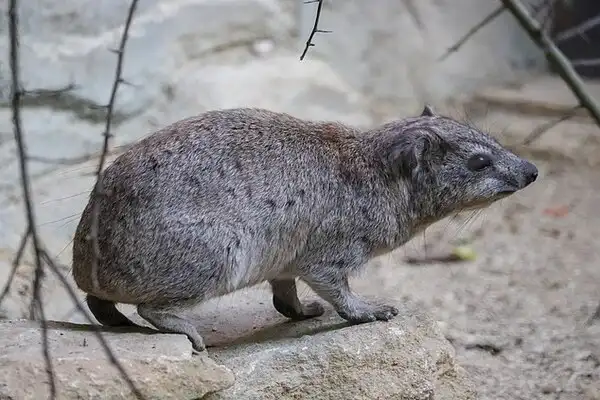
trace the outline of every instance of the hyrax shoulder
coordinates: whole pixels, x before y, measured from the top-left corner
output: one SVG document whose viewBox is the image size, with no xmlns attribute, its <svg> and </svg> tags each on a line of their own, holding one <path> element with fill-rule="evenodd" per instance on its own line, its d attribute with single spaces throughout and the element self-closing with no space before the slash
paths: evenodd
<svg viewBox="0 0 600 400">
<path fill-rule="evenodd" d="M 174 306 L 191 304 L 267 280 L 272 286 L 274 307 L 283 315 L 297 319 L 320 315 L 324 309 L 318 304 L 303 305 L 297 300 L 295 278 L 303 279 L 344 318 L 357 322 L 391 318 L 397 312 L 393 307 L 369 305 L 351 292 L 346 281 L 349 274 L 363 266 L 374 255 L 395 249 L 425 226 L 461 209 L 483 207 L 530 184 L 538 174 L 534 166 L 500 146 L 491 136 L 448 118 L 436 115 L 428 106 L 420 116 L 392 122 L 365 132 L 339 123 L 305 121 L 286 114 L 257 109 L 236 109 L 213 111 L 172 124 L 145 138 L 115 160 L 102 175 L 104 194 L 90 200 L 83 213 L 75 235 L 73 254 L 73 273 L 78 286 L 88 294 L 88 305 L 98 320 L 107 325 L 131 324 L 114 306 L 114 302 L 137 304 L 140 315 L 162 330 L 186 333 L 196 349 L 203 349 L 201 338 L 190 323 L 170 313 Z M 94 202 L 99 202 L 98 242 L 101 256 L 94 270 L 92 245 L 89 236 Z"/>
</svg>

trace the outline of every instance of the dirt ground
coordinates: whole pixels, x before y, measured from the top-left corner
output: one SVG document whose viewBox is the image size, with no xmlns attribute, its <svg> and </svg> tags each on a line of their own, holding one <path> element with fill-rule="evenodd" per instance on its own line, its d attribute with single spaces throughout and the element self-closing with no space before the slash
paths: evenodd
<svg viewBox="0 0 600 400">
<path fill-rule="evenodd" d="M 476 384 L 482 399 L 600 399 L 600 321 L 590 327 L 584 324 L 600 301 L 600 171 L 558 160 L 534 160 L 540 170 L 540 178 L 534 185 L 474 216 L 465 215 L 437 224 L 393 255 L 377 261 L 372 269 L 357 281 L 357 290 L 397 297 L 422 304 L 444 325 L 447 337 L 456 347 L 458 359 Z M 398 265 L 408 257 L 423 257 L 445 252 L 455 242 L 465 241 L 477 252 L 477 259 L 471 262 Z"/>
</svg>

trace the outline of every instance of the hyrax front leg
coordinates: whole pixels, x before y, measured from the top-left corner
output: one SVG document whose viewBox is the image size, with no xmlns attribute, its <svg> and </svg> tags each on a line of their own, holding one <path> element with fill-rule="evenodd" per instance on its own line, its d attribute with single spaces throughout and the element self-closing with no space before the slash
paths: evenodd
<svg viewBox="0 0 600 400">
<path fill-rule="evenodd" d="M 321 316 L 324 312 L 324 307 L 318 302 L 312 302 L 304 306 L 300 301 L 297 295 L 297 291 L 295 279 L 276 279 L 269 281 L 271 285 L 273 294 L 273 305 L 278 312 L 287 317 L 294 320 L 301 320 Z"/>
<path fill-rule="evenodd" d="M 190 322 L 169 312 L 161 307 L 154 306 L 147 304 L 140 304 L 137 308 L 138 314 L 153 325 L 160 331 L 170 333 L 174 333 L 185 334 L 191 342 L 194 350 L 201 352 L 205 350 L 205 345 L 202 337 Z"/>
<path fill-rule="evenodd" d="M 332 304 L 339 315 L 349 322 L 357 324 L 381 320 L 385 321 L 389 320 L 398 314 L 398 310 L 393 306 L 382 304 L 376 304 L 370 303 L 362 299 L 352 292 L 349 285 L 348 278 L 343 272 L 338 270 L 334 272 L 330 270 L 323 274 L 315 273 L 303 278 L 315 292 L 325 300 Z"/>
</svg>

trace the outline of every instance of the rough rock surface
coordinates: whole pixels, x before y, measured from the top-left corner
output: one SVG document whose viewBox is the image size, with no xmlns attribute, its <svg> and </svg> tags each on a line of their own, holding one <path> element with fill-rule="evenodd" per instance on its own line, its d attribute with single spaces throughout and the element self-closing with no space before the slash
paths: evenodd
<svg viewBox="0 0 600 400">
<path fill-rule="evenodd" d="M 209 355 L 218 362 L 230 368 L 236 376 L 236 383 L 230 388 L 207 397 L 212 400 L 223 399 L 271 400 L 280 399 L 353 399 L 458 400 L 475 399 L 475 394 L 461 367 L 455 363 L 453 347 L 444 337 L 436 322 L 414 306 L 399 304 L 400 314 L 390 322 L 378 322 L 351 326 L 338 316 L 328 304 L 323 303 L 328 311 L 319 318 L 298 322 L 289 321 L 274 310 L 268 288 L 264 285 L 211 300 L 186 314 L 194 320 L 209 347 Z M 299 283 L 299 293 L 304 293 L 303 302 L 319 299 L 305 284 Z M 130 318 L 142 323 L 137 315 L 131 313 Z"/>
<path fill-rule="evenodd" d="M 192 355 L 190 344 L 186 337 L 179 335 L 129 332 L 125 333 L 114 330 L 103 334 L 109 345 L 140 391 L 147 399 L 187 399 L 200 398 L 208 393 L 231 386 L 235 377 L 229 369 L 217 364 L 205 354 Z M 135 398 L 115 367 L 109 362 L 100 343 L 88 326 L 51 321 L 48 332 L 49 346 L 55 372 L 57 388 L 57 399 L 124 399 Z M 0 398 L 25 400 L 47 398 L 49 388 L 45 363 L 41 349 L 42 330 L 39 323 L 30 321 L 0 321 Z"/>
<path fill-rule="evenodd" d="M 210 392 L 205 399 L 349 399 L 460 400 L 475 399 L 475 394 L 461 367 L 455 363 L 453 349 L 433 320 L 413 307 L 401 306 L 401 314 L 389 322 L 379 322 L 350 326 L 329 307 L 327 313 L 319 318 L 301 322 L 290 322 L 272 308 L 269 291 L 260 287 L 213 300 L 192 312 L 209 348 L 208 354 L 193 355 L 190 343 L 184 335 L 155 334 L 142 328 L 137 331 L 113 329 L 105 334 L 110 344 L 141 388 L 153 398 L 193 399 Z M 62 398 L 93 398 L 119 396 L 126 392 L 124 383 L 117 383 L 117 373 L 107 362 L 98 341 L 87 326 L 64 323 L 52 323 L 50 342 Z M 20 321 L 0 323 L 0 348 L 6 349 L 0 354 L 0 378 L 9 384 L 1 388 L 0 394 L 7 394 L 19 399 L 42 398 L 47 388 L 44 362 L 41 353 L 41 331 L 37 323 Z M 130 315 L 139 323 L 139 316 Z"/>
<path fill-rule="evenodd" d="M 241 344 L 229 347 L 215 349 L 210 353 L 218 361 L 231 368 L 236 375 L 236 384 L 225 391 L 212 394 L 207 399 L 235 399 L 262 400 L 295 399 L 345 399 L 464 400 L 477 398 L 465 378 L 463 370 L 454 361 L 454 350 L 431 318 L 420 313 L 402 314 L 391 322 L 377 322 L 365 325 L 348 326 L 331 312 L 322 319 L 298 324 L 285 324 L 250 336 Z M 272 336 L 278 336 L 278 340 L 272 340 Z"/>
</svg>

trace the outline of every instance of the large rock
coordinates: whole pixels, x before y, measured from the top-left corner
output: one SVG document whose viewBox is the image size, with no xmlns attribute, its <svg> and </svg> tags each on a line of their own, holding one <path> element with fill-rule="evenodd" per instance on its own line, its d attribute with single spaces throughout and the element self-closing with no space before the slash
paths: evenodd
<svg viewBox="0 0 600 400">
<path fill-rule="evenodd" d="M 200 398 L 208 393 L 231 386 L 235 377 L 228 368 L 218 365 L 205 354 L 192 355 L 190 344 L 186 337 L 181 335 L 137 333 L 118 333 L 114 331 L 104 333 L 107 342 L 134 383 L 148 399 L 187 399 Z M 50 322 L 48 334 L 50 354 L 52 358 L 57 387 L 57 399 L 107 399 L 116 398 L 125 399 L 134 398 L 116 368 L 109 362 L 101 345 L 88 326 L 54 322 Z M 0 321 L 0 398 L 19 399 L 46 399 L 49 388 L 45 362 L 41 350 L 41 329 L 39 323 L 28 321 Z"/>
<path fill-rule="evenodd" d="M 211 300 L 187 314 L 194 319 L 209 348 L 207 352 L 193 357 L 190 343 L 184 335 L 151 334 L 144 328 L 133 331 L 111 329 L 106 335 L 109 342 L 142 389 L 156 398 L 193 399 L 210 392 L 205 398 L 213 400 L 238 399 L 250 400 L 301 399 L 347 399 L 458 400 L 475 399 L 475 394 L 461 367 L 455 363 L 453 346 L 446 340 L 436 322 L 413 306 L 400 305 L 400 315 L 388 322 L 377 322 L 352 326 L 339 317 L 329 305 L 323 317 L 293 323 L 277 313 L 272 305 L 270 292 L 263 286 Z M 90 398 L 102 392 L 104 399 L 125 390 L 114 369 L 108 363 L 93 333 L 82 325 L 53 323 L 50 332 L 51 351 L 64 398 Z M 0 348 L 7 349 L 0 356 L 0 382 L 7 382 L 4 392 L 18 399 L 41 398 L 47 387 L 43 360 L 40 349 L 40 327 L 32 322 L 0 322 Z M 133 320 L 144 325 L 148 325 L 136 314 L 128 313 Z M 315 299 L 314 293 L 302 301 Z"/>
<path fill-rule="evenodd" d="M 236 383 L 228 389 L 207 396 L 212 400 L 239 399 L 251 400 L 308 399 L 347 399 L 458 400 L 475 399 L 475 394 L 461 367 L 455 363 L 453 346 L 446 340 L 436 322 L 412 305 L 398 305 L 401 313 L 390 322 L 380 322 L 351 326 L 342 319 L 326 304 L 327 312 L 319 318 L 300 322 L 291 322 L 276 312 L 271 303 L 271 295 L 267 289 L 259 287 L 209 301 L 188 315 L 194 318 L 208 345 L 213 346 L 209 351 L 210 356 L 233 371 L 236 376 Z M 314 293 L 304 297 L 304 303 L 316 299 Z M 299 287 L 299 293 L 311 293 L 302 283 Z"/>
<path fill-rule="evenodd" d="M 233 370 L 236 375 L 236 384 L 227 390 L 210 395 L 208 399 L 246 399 L 250 400 L 285 399 L 356 399 L 453 400 L 474 399 L 475 395 L 464 380 L 464 372 L 455 363 L 453 350 L 432 321 L 423 315 L 401 316 L 392 323 L 381 322 L 351 327 L 341 323 L 335 317 L 323 325 L 314 324 L 295 328 L 286 326 L 276 330 L 275 334 L 283 334 L 278 341 L 265 341 L 264 334 L 255 335 L 260 343 L 249 343 L 229 348 L 214 350 L 211 355 Z"/>
</svg>

